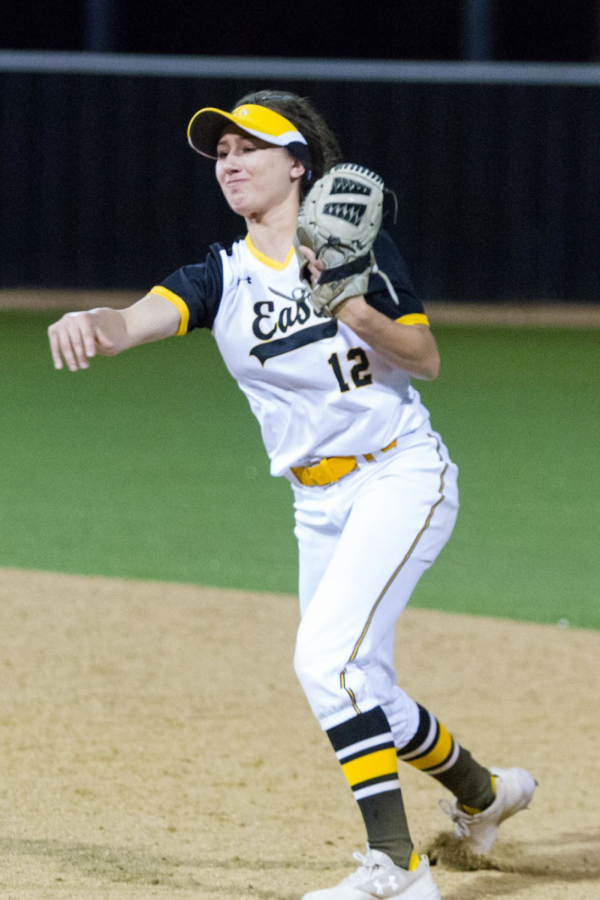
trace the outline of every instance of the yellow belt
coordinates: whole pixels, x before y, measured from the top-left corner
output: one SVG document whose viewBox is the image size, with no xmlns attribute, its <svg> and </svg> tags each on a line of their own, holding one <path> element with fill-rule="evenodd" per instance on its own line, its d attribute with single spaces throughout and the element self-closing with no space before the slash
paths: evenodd
<svg viewBox="0 0 600 900">
<path fill-rule="evenodd" d="M 293 473 L 302 485 L 309 486 L 323 486 L 339 480 L 358 467 L 357 459 L 354 455 L 346 457 L 335 457 L 322 459 L 317 465 L 305 467 L 290 467 Z M 396 439 L 386 447 L 382 448 L 381 452 L 386 452 L 396 446 Z M 373 462 L 375 457 L 369 452 L 362 457 L 369 462 Z"/>
</svg>

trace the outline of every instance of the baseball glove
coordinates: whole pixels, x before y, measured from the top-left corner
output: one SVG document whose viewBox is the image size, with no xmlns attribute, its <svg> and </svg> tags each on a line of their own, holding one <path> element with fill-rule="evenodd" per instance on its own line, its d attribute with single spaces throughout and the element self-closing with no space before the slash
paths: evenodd
<svg viewBox="0 0 600 900">
<path fill-rule="evenodd" d="M 379 271 L 372 248 L 380 228 L 385 187 L 382 179 L 370 170 L 356 164 L 344 163 L 335 166 L 315 183 L 306 197 L 299 212 L 298 225 L 294 243 L 300 262 L 301 279 L 309 293 L 309 298 L 316 311 L 331 316 L 342 300 L 367 293 L 369 275 Z M 301 245 L 308 246 L 326 265 L 316 284 L 312 285 L 306 261 L 297 248 Z M 397 296 L 385 274 L 381 273 L 395 301 L 399 302 Z"/>
</svg>

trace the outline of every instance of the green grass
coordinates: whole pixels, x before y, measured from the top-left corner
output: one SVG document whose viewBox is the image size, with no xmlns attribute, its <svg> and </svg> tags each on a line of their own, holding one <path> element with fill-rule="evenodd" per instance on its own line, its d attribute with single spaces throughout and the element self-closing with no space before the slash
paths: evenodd
<svg viewBox="0 0 600 900">
<path fill-rule="evenodd" d="M 455 533 L 439 562 L 424 579 L 418 597 L 419 605 L 475 614 L 481 613 L 545 622 L 567 619 L 572 625 L 600 628 L 600 566 L 598 548 L 600 501 L 597 452 L 600 445 L 600 332 L 512 329 L 447 328 L 438 330 L 444 370 L 436 383 L 423 385 L 422 394 L 461 471 L 460 483 L 462 507 Z"/>
<path fill-rule="evenodd" d="M 296 592 L 296 559 L 290 487 L 284 479 L 271 479 L 257 424 L 245 399 L 225 369 L 209 333 L 139 348 L 115 359 L 97 359 L 87 373 L 54 372 L 46 345 L 46 328 L 53 316 L 29 313 L 0 314 L 0 456 L 0 565 L 88 574 L 157 579 L 291 593 Z M 451 543 L 414 592 L 414 606 L 553 623 L 564 617 L 577 626 L 600 628 L 598 537 L 600 491 L 598 487 L 600 332 L 501 329 L 436 328 L 444 367 L 437 383 L 419 385 L 436 429 L 441 432 L 461 470 L 462 511 Z"/>
</svg>

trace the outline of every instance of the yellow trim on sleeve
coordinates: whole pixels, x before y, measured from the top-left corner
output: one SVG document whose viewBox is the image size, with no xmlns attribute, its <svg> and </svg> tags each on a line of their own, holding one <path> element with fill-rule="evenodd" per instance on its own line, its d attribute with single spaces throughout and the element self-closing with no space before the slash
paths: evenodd
<svg viewBox="0 0 600 900">
<path fill-rule="evenodd" d="M 177 309 L 180 315 L 180 323 L 175 336 L 182 336 L 187 333 L 189 322 L 189 309 L 184 300 L 180 297 L 168 289 L 159 285 L 152 288 L 150 292 L 161 296 L 173 304 Z"/>
<path fill-rule="evenodd" d="M 407 314 L 397 319 L 396 322 L 407 325 L 414 325 L 421 324 L 429 326 L 429 320 L 425 314 L 415 313 Z"/>
<path fill-rule="evenodd" d="M 350 787 L 379 776 L 397 774 L 397 760 L 395 748 L 388 748 L 365 755 L 342 765 L 342 769 Z"/>
<path fill-rule="evenodd" d="M 252 242 L 249 234 L 247 234 L 245 238 L 245 245 L 253 256 L 260 262 L 277 271 L 282 271 L 287 267 L 294 255 L 294 247 L 292 246 L 283 262 L 279 262 L 270 258 L 257 249 Z"/>
</svg>

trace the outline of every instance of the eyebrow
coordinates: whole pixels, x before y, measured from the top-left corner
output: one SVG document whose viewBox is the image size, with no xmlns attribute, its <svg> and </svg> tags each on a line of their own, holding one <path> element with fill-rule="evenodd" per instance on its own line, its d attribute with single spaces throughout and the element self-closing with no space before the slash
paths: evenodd
<svg viewBox="0 0 600 900">
<path fill-rule="evenodd" d="M 253 135 L 247 134 L 241 134 L 237 135 L 237 132 L 236 134 L 240 139 L 245 140 L 256 141 L 257 139 L 252 136 Z M 217 148 L 220 144 L 225 144 L 227 143 L 224 138 L 225 137 L 222 137 L 217 144 Z"/>
</svg>

